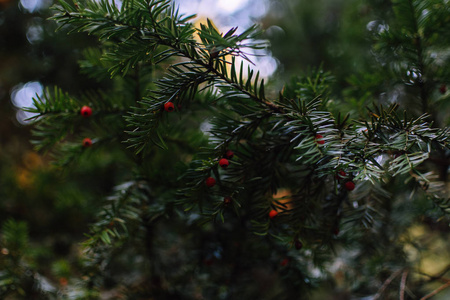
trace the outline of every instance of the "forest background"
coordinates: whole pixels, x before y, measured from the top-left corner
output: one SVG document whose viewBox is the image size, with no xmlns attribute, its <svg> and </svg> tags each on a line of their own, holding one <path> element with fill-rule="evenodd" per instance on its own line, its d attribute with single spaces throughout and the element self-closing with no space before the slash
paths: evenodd
<svg viewBox="0 0 450 300">
<path fill-rule="evenodd" d="M 16 1 L 0 0 L 0 218 L 1 222 L 0 287 L 4 297 L 30 299 L 64 298 L 75 299 L 120 299 L 126 295 L 131 299 L 216 299 L 234 299 L 233 294 L 249 295 L 247 299 L 309 299 L 368 299 L 369 295 L 383 299 L 397 299 L 399 293 L 408 299 L 418 299 L 436 291 L 435 299 L 449 299 L 449 267 L 448 214 L 448 207 L 418 200 L 413 206 L 404 201 L 398 203 L 395 225 L 402 229 L 401 234 L 393 229 L 392 238 L 402 237 L 404 241 L 370 261 L 372 265 L 355 281 L 344 267 L 357 270 L 356 260 L 343 254 L 339 249 L 354 249 L 362 246 L 352 244 L 352 233 L 347 229 L 337 234 L 339 256 L 325 259 L 329 264 L 312 272 L 313 276 L 306 280 L 298 272 L 304 265 L 291 263 L 297 259 L 297 249 L 279 250 L 279 244 L 268 245 L 267 254 L 272 247 L 278 249 L 261 261 L 250 255 L 252 274 L 244 272 L 242 283 L 222 282 L 218 272 L 229 267 L 219 262 L 226 243 L 213 239 L 209 245 L 207 239 L 211 231 L 191 228 L 184 235 L 203 235 L 206 241 L 201 254 L 201 266 L 190 266 L 206 277 L 188 282 L 186 274 L 151 274 L 151 287 L 145 291 L 146 273 L 130 272 L 132 280 L 122 283 L 121 261 L 98 278 L 94 277 L 81 249 L 92 224 L 98 224 L 104 201 L 114 193 L 118 181 L 125 179 L 131 167 L 119 152 L 88 156 L 63 169 L 53 166 L 54 158 L 48 153 L 33 149 L 31 127 L 25 119 L 33 115 L 20 108 L 32 105 L 31 99 L 36 93 L 42 95 L 45 87 L 57 86 L 69 94 L 80 95 L 85 91 L 108 88 L 111 83 L 100 83 L 82 73 L 79 63 L 83 56 L 83 48 L 97 45 L 97 38 L 80 33 L 67 35 L 67 29 L 56 31 L 57 23 L 47 18 L 52 17 L 51 1 Z M 270 46 L 251 58 L 266 80 L 267 94 L 276 95 L 285 85 L 286 93 L 293 93 L 302 87 L 304 76 L 322 73 L 328 81 L 322 86 L 332 109 L 355 118 L 368 116 L 367 108 L 374 101 L 387 106 L 395 102 L 408 109 L 413 116 L 419 116 L 424 108 L 415 97 L 419 92 L 416 80 L 419 75 L 411 69 L 400 77 L 384 68 L 387 59 L 396 60 L 398 56 L 385 57 L 379 35 L 402 25 L 402 11 L 395 10 L 395 6 L 404 3 L 440 5 L 433 29 L 440 33 L 432 42 L 439 45 L 437 64 L 443 71 L 436 71 L 428 93 L 433 102 L 426 111 L 433 116 L 435 127 L 448 127 L 449 121 L 449 45 L 449 6 L 447 1 L 322 0 L 313 2 L 289 0 L 269 1 L 236 1 L 203 1 L 208 10 L 196 5 L 201 1 L 179 1 L 182 12 L 199 14 L 195 24 L 206 23 L 206 17 L 211 17 L 221 33 L 239 25 L 239 33 L 256 22 L 264 31 L 262 38 L 270 40 Z M 171 244 L 178 249 L 185 243 L 195 248 L 195 243 L 171 236 L 158 253 L 163 261 L 173 255 Z M 448 147 L 442 161 L 434 168 L 444 183 L 440 188 L 448 193 Z M 183 222 L 160 226 L 158 236 L 185 230 Z M 414 262 L 410 268 L 396 269 L 397 257 L 406 257 Z M 410 293 L 405 287 L 406 279 L 421 285 Z M 187 251 L 183 260 L 187 267 L 196 254 Z M 392 190 L 402 190 L 405 184 L 400 180 Z M 263 296 L 257 286 L 270 286 Z M 256 276 L 262 285 L 252 285 L 251 280 Z M 169 173 L 161 175 L 163 180 L 171 180 Z M 250 240 L 247 235 L 235 239 Z M 164 169 L 164 163 L 160 162 L 159 170 Z M 253 254 L 259 250 L 248 248 Z"/>
</svg>

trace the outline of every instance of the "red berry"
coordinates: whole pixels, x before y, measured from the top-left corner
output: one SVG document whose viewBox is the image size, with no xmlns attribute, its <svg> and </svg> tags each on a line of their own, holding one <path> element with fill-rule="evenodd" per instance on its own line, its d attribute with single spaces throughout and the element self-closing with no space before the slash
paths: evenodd
<svg viewBox="0 0 450 300">
<path fill-rule="evenodd" d="M 287 258 L 286 258 L 282 260 L 280 264 L 281 266 L 285 266 L 289 263 L 289 259 Z"/>
<path fill-rule="evenodd" d="M 319 134 L 318 133 L 315 137 L 317 145 L 318 144 L 322 145 L 326 142 L 323 140 L 322 141 L 323 136 Z"/>
<path fill-rule="evenodd" d="M 349 181 L 344 184 L 346 185 L 344 185 L 346 190 L 350 191 L 354 190 L 355 187 L 355 183 L 351 181 Z"/>
<path fill-rule="evenodd" d="M 231 150 L 227 150 L 224 155 L 224 157 L 228 159 L 232 159 L 234 155 L 234 152 Z"/>
<path fill-rule="evenodd" d="M 80 111 L 80 114 L 84 117 L 86 118 L 92 115 L 92 109 L 88 106 L 83 106 Z"/>
<path fill-rule="evenodd" d="M 276 210 L 272 210 L 269 212 L 269 216 L 271 220 L 272 219 L 278 215 L 278 212 Z"/>
<path fill-rule="evenodd" d="M 301 242 L 298 240 L 296 240 L 294 244 L 295 248 L 298 250 L 302 249 L 303 245 L 302 242 Z"/>
<path fill-rule="evenodd" d="M 336 227 L 333 232 L 333 233 L 335 236 L 339 235 L 340 230 L 338 230 L 340 229 Z"/>
<path fill-rule="evenodd" d="M 228 167 L 229 163 L 229 161 L 227 159 L 223 158 L 219 160 L 219 165 L 223 168 L 224 168 Z"/>
<path fill-rule="evenodd" d="M 232 202 L 232 198 L 228 196 L 223 198 L 225 199 L 223 200 L 224 204 L 224 205 L 228 205 Z"/>
<path fill-rule="evenodd" d="M 208 187 L 212 187 L 216 184 L 216 180 L 214 178 L 210 177 L 208 177 L 205 181 L 205 182 Z"/>
<path fill-rule="evenodd" d="M 164 110 L 168 112 L 172 112 L 174 109 L 174 104 L 172 102 L 168 102 L 164 104 Z"/>
<path fill-rule="evenodd" d="M 345 179 L 343 178 L 347 177 L 347 175 L 345 171 L 341 170 L 340 169 L 336 175 L 336 177 L 338 180 Z"/>
<path fill-rule="evenodd" d="M 439 89 L 439 90 L 441 94 L 445 94 L 447 90 L 447 88 L 445 84 L 442 84 Z"/>
<path fill-rule="evenodd" d="M 92 140 L 89 138 L 85 138 L 83 141 L 83 147 L 88 147 L 92 146 Z"/>
</svg>

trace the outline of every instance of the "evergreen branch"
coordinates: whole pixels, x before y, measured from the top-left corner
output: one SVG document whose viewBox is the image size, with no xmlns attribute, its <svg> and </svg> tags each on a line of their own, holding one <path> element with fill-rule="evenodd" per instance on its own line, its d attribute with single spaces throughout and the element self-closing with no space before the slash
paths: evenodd
<svg viewBox="0 0 450 300">
<path fill-rule="evenodd" d="M 373 298 L 373 300 L 379 299 L 383 294 L 385 290 L 389 285 L 389 284 L 404 270 L 400 269 L 390 275 L 385 281 Z"/>
<path fill-rule="evenodd" d="M 360 183 L 359 188 L 353 194 L 349 196 L 348 200 L 343 207 L 342 213 L 343 217 L 343 224 L 350 223 L 352 227 L 359 226 L 361 225 L 367 229 L 373 228 L 377 223 L 379 224 L 381 219 L 385 216 L 386 212 L 382 205 L 386 201 L 393 198 L 393 194 L 386 190 L 380 182 L 374 182 L 365 181 Z"/>
<path fill-rule="evenodd" d="M 117 101 L 117 97 L 111 97 L 107 94 L 102 92 L 95 93 L 87 92 L 78 99 L 72 97 L 55 87 L 53 91 L 46 89 L 42 97 L 37 95 L 33 100 L 33 106 L 24 109 L 25 111 L 34 113 L 36 115 L 31 118 L 35 126 L 32 131 L 33 135 L 36 139 L 32 141 L 37 150 L 49 150 L 50 148 L 63 141 L 88 124 L 92 123 L 92 121 L 81 117 L 80 110 L 83 105 L 88 104 L 95 110 L 91 119 L 100 119 L 104 120 L 110 118 L 114 119 L 115 126 L 122 124 L 121 119 L 121 115 L 125 112 L 125 108 L 126 103 L 122 100 Z M 110 123 L 102 125 L 111 128 Z M 72 149 L 78 149 L 81 147 L 77 146 Z"/>
<path fill-rule="evenodd" d="M 398 105 L 368 107 L 368 116 L 355 121 L 330 114 L 331 75 L 318 69 L 282 90 L 275 100 L 266 98 L 266 82 L 252 66 L 247 49 L 258 49 L 266 44 L 256 40 L 259 31 L 256 25 L 238 35 L 236 26 L 221 34 L 210 19 L 196 28 L 166 0 L 124 0 L 120 6 L 109 0 L 89 0 L 83 7 L 62 1 L 54 20 L 74 31 L 84 31 L 99 38 L 100 49 L 86 51 L 82 70 L 109 86 L 107 92 L 89 92 L 74 99 L 58 90 L 34 99 L 35 129 L 41 147 L 59 146 L 64 151 L 63 162 L 76 158 L 84 159 L 90 151 L 71 141 L 79 138 L 79 132 L 92 136 L 93 145 L 98 146 L 100 141 L 111 141 L 114 147 L 108 148 L 108 161 L 121 163 L 124 155 L 132 156 L 112 179 L 137 178 L 116 187 L 98 215 L 84 246 L 94 268 L 103 275 L 113 277 L 106 268 L 131 257 L 136 265 L 129 267 L 147 285 L 143 293 L 118 276 L 111 280 L 129 288 L 125 293 L 131 297 L 178 298 L 166 290 L 186 291 L 200 286 L 204 292 L 210 285 L 224 297 L 233 298 L 245 289 L 221 282 L 228 277 L 236 284 L 236 275 L 252 266 L 252 273 L 267 265 L 275 270 L 273 280 L 278 298 L 296 298 L 278 286 L 278 282 L 298 293 L 300 287 L 313 285 L 324 277 L 335 245 L 353 248 L 349 255 L 361 271 L 353 269 L 347 263 L 344 271 L 355 277 L 363 273 L 383 279 L 373 298 L 382 298 L 395 279 L 400 281 L 400 299 L 417 282 L 403 267 L 389 276 L 385 272 L 400 264 L 409 266 L 411 257 L 406 255 L 404 233 L 428 214 L 427 220 L 438 222 L 449 213 L 450 202 L 442 182 L 436 182 L 426 161 L 444 161 L 443 171 L 447 175 L 446 153 L 450 150 L 449 128 L 435 128 L 428 115 L 413 117 L 398 112 Z M 429 87 L 445 81 L 448 71 L 434 71 L 431 54 L 427 52 L 432 46 L 430 24 L 439 24 L 448 29 L 444 12 L 438 22 L 427 14 L 442 8 L 443 1 L 394 0 L 395 17 L 399 22 L 380 33 L 378 47 L 395 58 L 381 61 L 400 75 L 407 87 L 421 88 L 421 99 L 433 96 Z M 0 272 L 0 286 L 19 286 L 22 267 L 18 258 L 14 273 Z M 228 269 L 218 280 L 216 272 L 206 271 L 198 263 L 206 254 L 215 256 L 218 266 Z M 189 263 L 182 268 L 172 268 L 165 258 L 181 246 L 189 251 L 180 252 Z M 198 276 L 181 288 L 171 270 L 175 270 L 185 279 L 186 270 Z M 359 109 L 372 92 L 362 87 L 364 97 L 349 100 L 349 107 Z M 352 289 L 369 293 L 373 285 L 358 279 Z M 92 118 L 79 117 L 79 107 L 86 104 L 93 106 Z M 177 245 L 171 232 L 180 229 L 179 219 L 186 228 Z M 124 139 L 134 151 L 112 152 Z M 373 84 L 380 85 L 386 77 L 377 75 L 368 79 Z M 263 237 L 261 244 L 246 233 L 248 229 Z M 194 229 L 185 225 L 224 222 Z M 281 268 L 277 260 L 285 257 L 292 260 Z M 0 260 L 17 259 L 19 254 L 5 255 Z M 407 242 L 418 249 L 421 241 L 416 239 Z M 171 145 L 171 151 L 156 151 L 151 145 L 166 149 Z M 180 206 L 190 214 L 187 220 L 179 210 Z M 433 212 L 422 200 L 435 203 Z M 1 238 L 20 239 L 9 232 Z M 202 297 L 215 298 L 207 291 Z M 338 236 L 340 226 L 344 226 L 343 234 Z M 306 278 L 309 272 L 320 276 Z M 340 270 L 335 279 L 343 278 Z"/>
<path fill-rule="evenodd" d="M 450 287 L 450 281 L 448 281 L 448 282 L 442 285 L 425 296 L 420 299 L 421 300 L 425 300 L 430 298 L 437 294 L 443 290 L 449 287 Z"/>
<path fill-rule="evenodd" d="M 138 147 L 138 153 L 145 148 L 146 142 L 152 136 L 152 132 L 156 132 L 159 122 L 157 119 L 161 118 L 163 114 L 155 114 L 158 104 L 160 107 L 167 102 L 172 102 L 176 105 L 180 105 L 184 102 L 188 102 L 192 100 L 200 84 L 209 82 L 208 87 L 215 85 L 220 87 L 224 97 L 230 98 L 235 97 L 241 98 L 242 96 L 247 97 L 265 105 L 273 111 L 280 112 L 280 109 L 275 105 L 265 100 L 260 98 L 256 95 L 259 73 L 257 74 L 253 88 L 255 95 L 247 90 L 252 88 L 252 72 L 249 68 L 249 76 L 246 82 L 242 81 L 243 68 L 241 63 L 240 81 L 239 84 L 231 79 L 226 77 L 222 72 L 203 60 L 197 59 L 188 52 L 179 48 L 179 53 L 191 60 L 169 66 L 167 76 L 160 80 L 156 83 L 158 90 L 154 92 L 158 99 L 167 99 L 156 103 L 156 98 L 151 101 L 141 101 L 142 107 L 137 113 L 132 115 L 127 119 L 131 124 L 139 129 L 138 133 L 134 131 L 133 135 L 139 136 L 141 132 L 146 134 L 129 140 L 134 147 Z M 259 90 L 259 96 L 264 97 L 264 82 L 262 79 Z M 233 57 L 231 70 L 234 70 L 235 61 Z M 221 70 L 226 70 L 226 64 L 224 61 Z M 227 90 L 227 86 L 231 86 L 232 90 Z M 236 79 L 236 74 L 232 73 Z M 232 89 L 237 89 L 237 94 L 234 90 Z M 149 112 L 153 113 L 152 117 Z"/>
<path fill-rule="evenodd" d="M 95 253 L 98 249 L 110 246 L 122 240 L 126 240 L 136 235 L 140 227 L 143 203 L 143 201 L 148 202 L 147 197 L 149 192 L 149 188 L 144 181 L 130 181 L 115 187 L 115 193 L 108 198 L 101 213 L 98 216 L 98 221 L 91 226 L 91 234 L 88 235 L 88 239 L 82 244 L 88 253 Z"/>
<path fill-rule="evenodd" d="M 137 7 L 124 4 L 120 12 L 105 1 L 98 3 L 89 3 L 87 9 L 76 10 L 71 7 L 64 6 L 61 13 L 53 18 L 63 24 L 77 24 L 76 30 L 81 30 L 97 35 L 103 40 L 117 37 L 122 40 L 117 46 L 115 54 L 105 56 L 116 63 L 110 70 L 113 75 L 120 71 L 125 73 L 139 62 L 148 60 L 148 54 L 155 51 L 159 45 L 171 48 L 155 56 L 158 63 L 174 55 L 188 58 L 191 62 L 172 65 L 166 78 L 157 82 L 158 89 L 155 96 L 161 99 L 166 99 L 164 103 L 189 91 L 191 95 L 195 94 L 198 85 L 204 82 L 215 82 L 220 81 L 237 89 L 241 93 L 264 104 L 273 110 L 279 111 L 276 106 L 255 96 L 259 92 L 259 96 L 264 97 L 264 80 L 259 85 L 259 91 L 257 89 L 259 72 L 256 76 L 254 87 L 254 94 L 250 93 L 253 71 L 249 70 L 249 79 L 244 83 L 242 79 L 243 68 L 241 64 L 240 83 L 234 82 L 220 72 L 226 70 L 226 61 L 222 62 L 221 70 L 214 68 L 206 51 L 192 39 L 193 30 L 191 25 L 182 24 L 186 19 L 180 20 L 179 16 L 168 5 L 168 1 L 151 1 L 146 7 L 145 14 L 142 8 L 146 3 L 138 1 Z M 263 46 L 257 43 L 243 43 L 245 40 L 256 37 L 257 29 L 254 25 L 239 35 L 234 35 L 234 29 L 221 36 L 208 19 L 208 26 L 202 24 L 199 34 L 208 51 L 213 50 L 208 45 L 215 45 L 218 52 L 223 52 L 222 56 L 227 55 L 237 55 L 247 58 L 239 48 L 245 47 L 257 49 Z M 134 136 L 129 141 L 139 152 L 144 149 L 147 141 L 153 141 L 157 144 L 164 147 L 164 143 L 158 132 L 159 119 L 163 114 L 158 114 L 151 116 L 148 111 L 155 112 L 155 99 L 145 100 L 140 103 L 142 107 L 126 119 L 136 128 L 130 133 Z M 180 82 L 175 86 L 171 86 L 175 82 Z M 128 18 L 137 14 L 136 18 Z M 233 58 L 232 67 L 236 63 Z M 158 138 L 154 138 L 154 133 Z"/>
</svg>

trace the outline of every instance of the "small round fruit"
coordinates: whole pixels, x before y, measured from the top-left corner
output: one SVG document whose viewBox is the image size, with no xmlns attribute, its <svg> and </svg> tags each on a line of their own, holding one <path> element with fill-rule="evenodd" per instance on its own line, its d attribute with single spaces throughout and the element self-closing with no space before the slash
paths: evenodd
<svg viewBox="0 0 450 300">
<path fill-rule="evenodd" d="M 298 250 L 302 249 L 303 245 L 301 241 L 297 240 L 294 242 L 295 249 L 296 248 Z"/>
<path fill-rule="evenodd" d="M 338 227 L 337 227 L 333 230 L 333 234 L 336 236 L 338 236 L 340 231 Z"/>
<path fill-rule="evenodd" d="M 227 168 L 229 164 L 229 161 L 227 159 L 223 158 L 219 160 L 219 165 L 223 168 Z"/>
<path fill-rule="evenodd" d="M 63 286 L 67 286 L 68 282 L 67 278 L 63 277 L 60 277 L 59 280 L 60 285 Z"/>
<path fill-rule="evenodd" d="M 89 138 L 85 138 L 83 141 L 82 145 L 84 146 L 82 147 L 88 147 L 92 146 L 92 140 Z"/>
<path fill-rule="evenodd" d="M 318 133 L 315 137 L 317 145 L 318 144 L 322 145 L 326 142 L 323 140 L 323 136 L 319 134 Z"/>
<path fill-rule="evenodd" d="M 289 260 L 290 259 L 287 258 L 283 259 L 280 263 L 281 266 L 285 266 L 289 264 Z"/>
<path fill-rule="evenodd" d="M 92 114 L 92 109 L 88 106 L 83 106 L 80 111 L 80 114 L 84 117 L 86 118 L 91 116 Z"/>
<path fill-rule="evenodd" d="M 164 104 L 164 110 L 168 112 L 170 112 L 174 111 L 174 104 L 172 102 L 168 102 Z"/>
<path fill-rule="evenodd" d="M 271 219 L 275 218 L 278 214 L 279 213 L 275 210 L 271 210 L 269 213 L 269 218 Z"/>
<path fill-rule="evenodd" d="M 216 184 L 216 180 L 212 177 L 208 177 L 205 181 L 205 183 L 208 187 L 212 187 Z"/>
<path fill-rule="evenodd" d="M 447 88 L 445 84 L 442 84 L 439 89 L 439 90 L 441 94 L 445 94 L 447 90 Z"/>
<path fill-rule="evenodd" d="M 227 150 L 224 155 L 225 158 L 228 159 L 232 159 L 234 155 L 234 152 L 231 150 Z"/>
<path fill-rule="evenodd" d="M 350 191 L 354 190 L 355 187 L 355 183 L 351 181 L 349 181 L 344 184 L 346 185 L 344 185 L 346 190 Z"/>
<path fill-rule="evenodd" d="M 336 175 L 336 178 L 339 180 L 343 179 L 347 177 L 347 173 L 345 171 L 341 170 L 339 170 Z"/>
</svg>

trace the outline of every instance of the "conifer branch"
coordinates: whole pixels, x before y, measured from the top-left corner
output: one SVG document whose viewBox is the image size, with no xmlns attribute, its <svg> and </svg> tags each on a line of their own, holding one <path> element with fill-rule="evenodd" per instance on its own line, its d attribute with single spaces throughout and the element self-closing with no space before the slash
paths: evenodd
<svg viewBox="0 0 450 300">
<path fill-rule="evenodd" d="M 383 284 L 379 289 L 373 298 L 373 300 L 380 299 L 380 297 L 382 297 L 385 290 L 391 283 L 403 270 L 397 270 L 388 277 Z"/>
</svg>

